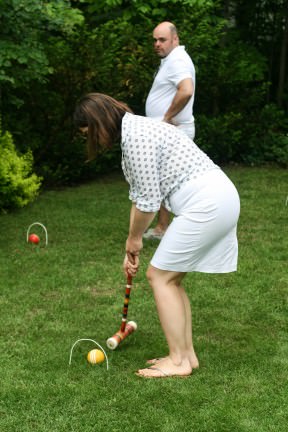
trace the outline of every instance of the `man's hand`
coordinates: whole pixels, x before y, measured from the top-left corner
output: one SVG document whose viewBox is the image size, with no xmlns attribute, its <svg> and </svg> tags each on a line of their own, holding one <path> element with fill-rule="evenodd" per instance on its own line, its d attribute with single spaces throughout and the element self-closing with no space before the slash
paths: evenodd
<svg viewBox="0 0 288 432">
<path fill-rule="evenodd" d="M 169 119 L 169 118 L 165 116 L 163 119 L 163 122 L 165 122 L 169 124 L 171 124 L 175 126 L 178 126 L 178 123 L 172 118 Z"/>
</svg>

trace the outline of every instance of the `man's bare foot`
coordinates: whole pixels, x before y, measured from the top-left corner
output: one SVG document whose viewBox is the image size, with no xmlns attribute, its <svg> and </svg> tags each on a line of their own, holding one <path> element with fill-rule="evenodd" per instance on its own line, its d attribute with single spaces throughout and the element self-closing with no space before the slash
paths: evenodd
<svg viewBox="0 0 288 432">
<path fill-rule="evenodd" d="M 157 229 L 150 228 L 143 234 L 143 238 L 146 239 L 159 240 L 163 239 L 162 238 L 165 233 L 165 231 L 161 231 Z"/>
<path fill-rule="evenodd" d="M 153 366 L 143 369 L 137 370 L 139 371 L 135 374 L 141 377 L 148 378 L 157 378 L 178 377 L 189 377 L 192 373 L 192 369 L 188 360 L 188 359 L 184 361 L 179 365 L 174 364 L 170 358 L 171 357 L 166 357 L 157 363 L 157 366 Z"/>
</svg>

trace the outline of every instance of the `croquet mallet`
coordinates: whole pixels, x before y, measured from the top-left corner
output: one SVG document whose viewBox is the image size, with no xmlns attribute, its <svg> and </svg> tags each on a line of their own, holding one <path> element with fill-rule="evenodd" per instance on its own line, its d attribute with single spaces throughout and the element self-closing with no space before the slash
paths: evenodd
<svg viewBox="0 0 288 432">
<path fill-rule="evenodd" d="M 137 330 L 137 324 L 133 321 L 129 321 L 127 324 L 128 306 L 129 306 L 130 294 L 132 286 L 132 276 L 128 274 L 127 279 L 124 302 L 121 325 L 120 330 L 111 337 L 107 339 L 106 343 L 108 348 L 114 351 L 120 343 L 127 337 L 132 333 Z"/>
</svg>

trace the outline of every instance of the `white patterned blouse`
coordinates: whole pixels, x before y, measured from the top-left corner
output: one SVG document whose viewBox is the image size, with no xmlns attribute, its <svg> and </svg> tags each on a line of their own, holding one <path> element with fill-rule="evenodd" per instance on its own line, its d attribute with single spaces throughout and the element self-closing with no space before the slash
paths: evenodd
<svg viewBox="0 0 288 432">
<path fill-rule="evenodd" d="M 122 121 L 122 137 L 121 141 L 122 155 L 122 168 L 126 179 L 130 186 L 129 197 L 140 211 L 147 212 L 154 212 L 158 211 L 162 202 L 168 210 L 171 210 L 169 203 L 169 197 L 186 181 L 197 178 L 206 172 L 219 167 L 184 133 L 172 125 L 145 117 L 126 113 Z"/>
</svg>

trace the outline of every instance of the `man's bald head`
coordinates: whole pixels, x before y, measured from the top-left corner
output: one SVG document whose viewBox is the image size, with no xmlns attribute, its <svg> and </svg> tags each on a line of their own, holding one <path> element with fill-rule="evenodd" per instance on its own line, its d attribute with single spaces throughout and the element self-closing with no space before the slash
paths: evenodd
<svg viewBox="0 0 288 432">
<path fill-rule="evenodd" d="M 163 58 L 170 54 L 173 49 L 179 45 L 179 40 L 177 30 L 174 24 L 170 22 L 166 21 L 156 26 L 153 32 L 154 47 L 155 51 L 159 57 Z"/>
</svg>

